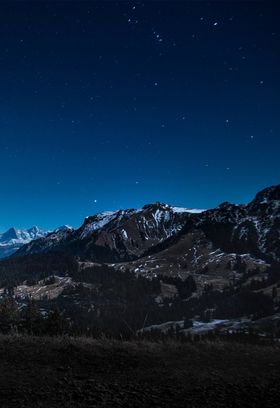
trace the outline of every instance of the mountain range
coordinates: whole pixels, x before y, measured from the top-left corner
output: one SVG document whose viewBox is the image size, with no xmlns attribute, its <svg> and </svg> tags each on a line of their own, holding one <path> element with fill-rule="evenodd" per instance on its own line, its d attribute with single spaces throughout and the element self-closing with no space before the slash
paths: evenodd
<svg viewBox="0 0 280 408">
<path fill-rule="evenodd" d="M 88 327 L 99 327 L 101 331 L 124 330 L 128 323 L 139 330 L 146 315 L 150 316 L 146 324 L 154 325 L 175 320 L 182 322 L 188 315 L 192 320 L 210 313 L 214 320 L 239 318 L 248 323 L 270 315 L 274 326 L 280 319 L 280 185 L 264 189 L 248 204 L 233 204 L 226 202 L 213 209 L 204 210 L 180 208 L 158 202 L 146 205 L 142 208 L 105 212 L 87 217 L 78 229 L 65 226 L 49 233 L 29 230 L 28 234 L 11 230 L 1 236 L 0 243 L 20 241 L 20 248 L 7 259 L 0 262 L 0 287 L 14 287 L 18 298 L 34 297 L 45 311 L 55 302 L 78 326 L 85 320 Z M 117 327 L 116 314 L 124 316 Z"/>
<path fill-rule="evenodd" d="M 105 212 L 86 218 L 80 228 L 63 227 L 39 239 L 30 242 L 20 248 L 15 255 L 19 256 L 56 251 L 64 252 L 83 262 L 88 262 L 112 264 L 118 269 L 125 268 L 146 275 L 165 274 L 184 278 L 190 274 L 199 272 L 200 276 L 206 269 L 211 276 L 228 275 L 235 271 L 235 264 L 242 261 L 248 270 L 257 267 L 265 270 L 268 264 L 280 262 L 280 186 L 273 186 L 262 191 L 248 204 L 236 205 L 225 202 L 215 209 L 209 210 L 193 210 L 175 207 L 166 204 L 158 203 L 145 205 L 142 209 L 132 209 L 113 212 Z"/>
<path fill-rule="evenodd" d="M 136 209 L 121 210 L 113 212 L 103 212 L 96 215 L 87 217 L 81 227 L 76 229 L 67 226 L 59 229 L 38 240 L 33 241 L 28 244 L 23 246 L 16 254 L 16 256 L 22 256 L 30 254 L 47 252 L 52 251 L 63 251 L 80 258 L 82 260 L 107 263 L 127 261 L 131 261 L 139 258 L 144 255 L 146 251 L 178 233 L 192 214 L 199 214 L 204 210 L 193 210 L 175 207 L 160 203 L 146 205 L 141 209 Z"/>
<path fill-rule="evenodd" d="M 15 252 L 22 246 L 28 243 L 33 240 L 41 238 L 46 236 L 49 232 L 42 230 L 35 226 L 29 229 L 17 229 L 13 227 L 8 230 L 0 235 L 0 259 L 5 258 L 11 255 Z"/>
</svg>

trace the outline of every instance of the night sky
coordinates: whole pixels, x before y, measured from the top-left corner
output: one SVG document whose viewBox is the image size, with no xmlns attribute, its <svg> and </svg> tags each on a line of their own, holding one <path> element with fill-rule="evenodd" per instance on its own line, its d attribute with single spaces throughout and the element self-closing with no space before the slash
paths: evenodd
<svg viewBox="0 0 280 408">
<path fill-rule="evenodd" d="M 280 89 L 280 40 L 279 7 L 276 2 L 177 2 L 172 0 L 159 2 L 83 2 L 10 2 L 0 1 L 0 170 L 1 177 L 0 232 L 11 226 L 52 228 L 65 224 L 79 226 L 85 216 L 104 210 L 140 207 L 144 204 L 159 201 L 186 207 L 211 208 L 226 200 L 237 203 L 250 201 L 257 191 L 267 186 L 279 183 L 280 167 L 279 109 Z"/>
</svg>

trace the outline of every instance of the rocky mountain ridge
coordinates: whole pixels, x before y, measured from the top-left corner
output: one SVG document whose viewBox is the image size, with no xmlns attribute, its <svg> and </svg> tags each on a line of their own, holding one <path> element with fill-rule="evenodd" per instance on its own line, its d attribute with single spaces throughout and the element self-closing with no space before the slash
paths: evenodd
<svg viewBox="0 0 280 408">
<path fill-rule="evenodd" d="M 176 235 L 184 226 L 189 217 L 193 214 L 198 214 L 200 210 L 193 210 L 175 207 L 160 203 L 146 205 L 141 209 L 120 210 L 113 212 L 105 212 L 92 216 L 87 217 L 81 227 L 75 230 L 68 228 L 57 230 L 50 234 L 46 237 L 28 244 L 19 250 L 16 255 L 21 256 L 29 254 L 40 253 L 57 250 L 64 251 L 85 260 L 99 262 L 114 262 L 129 261 L 141 257 L 147 250 L 172 236 Z"/>
<path fill-rule="evenodd" d="M 82 226 L 75 230 L 68 227 L 57 230 L 45 237 L 31 242 L 21 248 L 15 255 L 20 256 L 37 253 L 43 253 L 51 251 L 61 251 L 70 254 L 83 262 L 92 262 L 112 264 L 147 273 L 155 269 L 163 269 L 164 273 L 186 276 L 190 273 L 201 272 L 207 268 L 224 269 L 226 263 L 229 271 L 233 271 L 235 262 L 246 261 L 250 268 L 254 265 L 261 268 L 267 264 L 280 262 L 280 185 L 265 189 L 258 193 L 254 199 L 248 204 L 237 205 L 226 202 L 214 209 L 208 210 L 191 210 L 174 207 L 160 203 L 149 204 L 138 210 L 122 210 L 114 212 L 105 212 L 86 218 Z M 139 265 L 146 264 L 144 269 Z"/>
</svg>

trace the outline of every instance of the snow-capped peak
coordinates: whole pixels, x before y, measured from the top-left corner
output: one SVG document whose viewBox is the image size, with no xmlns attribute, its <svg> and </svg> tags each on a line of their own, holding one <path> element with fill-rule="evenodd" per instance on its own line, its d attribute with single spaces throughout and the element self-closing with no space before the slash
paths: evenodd
<svg viewBox="0 0 280 408">
<path fill-rule="evenodd" d="M 14 243 L 16 242 L 21 243 L 19 242 L 25 243 L 29 242 L 34 239 L 40 238 L 46 236 L 47 232 L 40 229 L 36 226 L 33 227 L 29 229 L 17 229 L 13 227 L 8 230 L 2 234 L 0 234 L 0 242 L 1 244 L 13 242 Z"/>
<path fill-rule="evenodd" d="M 172 211 L 175 213 L 189 213 L 198 214 L 203 212 L 207 210 L 206 209 L 202 209 L 190 208 L 192 209 L 187 208 L 175 207 L 171 207 Z"/>
<path fill-rule="evenodd" d="M 52 232 L 56 233 L 62 231 L 72 231 L 75 229 L 71 226 L 67 225 L 63 225 L 57 228 Z"/>
<path fill-rule="evenodd" d="M 104 211 L 92 217 L 87 217 L 86 220 L 87 222 L 81 234 L 81 238 L 85 238 L 93 232 L 102 228 L 103 227 L 115 218 L 116 218 L 119 213 L 118 211 Z"/>
<path fill-rule="evenodd" d="M 13 227 L 8 230 L 0 235 L 0 258 L 2 258 L 10 255 L 19 249 L 23 245 L 28 243 L 33 240 L 45 237 L 49 232 L 41 229 L 36 226 L 34 226 L 28 229 L 17 229 Z"/>
</svg>

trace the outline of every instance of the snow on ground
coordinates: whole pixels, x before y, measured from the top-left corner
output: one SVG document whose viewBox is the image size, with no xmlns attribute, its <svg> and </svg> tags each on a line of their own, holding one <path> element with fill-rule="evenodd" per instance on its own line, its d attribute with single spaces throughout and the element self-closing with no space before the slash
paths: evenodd
<svg viewBox="0 0 280 408">
<path fill-rule="evenodd" d="M 20 285 L 14 288 L 14 292 L 15 296 L 21 299 L 25 299 L 26 297 L 30 297 L 36 300 L 41 299 L 45 297 L 49 299 L 54 299 L 58 297 L 63 291 L 67 286 L 72 284 L 72 279 L 69 277 L 63 277 L 55 276 L 55 282 L 51 284 L 46 284 L 46 280 L 39 281 L 36 285 L 29 286 L 27 285 Z M 5 289 L 0 289 L 0 298 L 3 293 Z"/>
<path fill-rule="evenodd" d="M 172 329 L 174 330 L 179 329 L 180 332 L 186 335 L 191 334 L 201 334 L 206 333 L 215 329 L 218 328 L 222 330 L 237 330 L 248 325 L 251 321 L 249 320 L 251 319 L 242 318 L 238 319 L 227 320 L 215 319 L 208 322 L 204 322 L 196 320 L 193 320 L 193 326 L 184 330 L 184 320 L 174 321 L 170 321 L 162 323 L 163 324 L 152 325 L 144 328 L 143 331 L 159 330 L 164 333 L 168 332 L 168 330 Z"/>
</svg>

